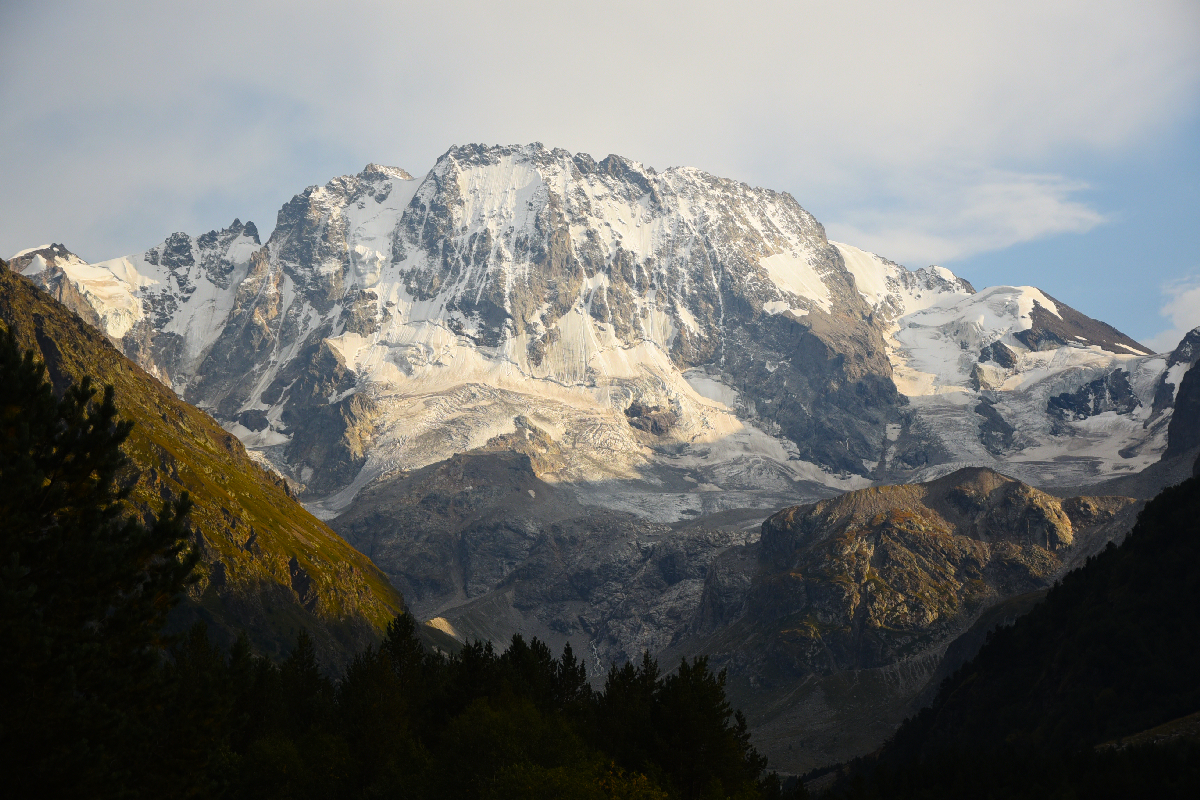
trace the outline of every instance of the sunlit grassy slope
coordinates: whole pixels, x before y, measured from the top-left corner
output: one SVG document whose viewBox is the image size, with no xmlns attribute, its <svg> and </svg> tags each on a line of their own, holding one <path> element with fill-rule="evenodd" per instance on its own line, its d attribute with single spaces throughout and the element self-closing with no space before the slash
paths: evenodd
<svg viewBox="0 0 1200 800">
<path fill-rule="evenodd" d="M 349 654 L 376 638 L 389 619 L 405 607 L 402 598 L 370 560 L 350 546 L 291 497 L 281 481 L 251 460 L 238 440 L 117 351 L 107 339 L 45 293 L 4 266 L 0 269 L 0 324 L 14 331 L 22 347 L 32 348 L 44 362 L 57 391 L 86 374 L 114 387 L 121 416 L 137 423 L 124 448 L 132 464 L 126 480 L 136 481 L 131 504 L 142 514 L 159 509 L 163 499 L 188 491 L 196 504 L 191 517 L 202 559 L 202 577 L 174 615 L 176 627 L 203 618 L 217 638 L 230 640 L 237 630 L 247 630 L 257 650 L 275 656 L 287 651 L 299 627 L 309 628 L 326 663 L 344 663 Z"/>
</svg>

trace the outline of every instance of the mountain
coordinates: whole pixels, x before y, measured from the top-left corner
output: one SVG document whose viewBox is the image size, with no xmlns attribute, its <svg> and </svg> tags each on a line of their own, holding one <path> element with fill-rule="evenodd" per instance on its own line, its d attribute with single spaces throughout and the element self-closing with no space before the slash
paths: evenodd
<svg viewBox="0 0 1200 800">
<path fill-rule="evenodd" d="M 0 269 L 0 322 L 45 362 L 50 380 L 60 391 L 86 374 L 115 387 L 118 411 L 136 424 L 124 448 L 131 464 L 124 479 L 135 483 L 131 501 L 138 513 L 158 512 L 162 501 L 187 491 L 195 503 L 191 516 L 195 546 L 200 549 L 202 577 L 175 612 L 173 624 L 178 627 L 203 619 L 218 640 L 229 643 L 238 632 L 245 629 L 258 650 L 278 657 L 289 649 L 299 628 L 309 628 L 324 664 L 337 665 L 377 637 L 394 615 L 404 609 L 403 599 L 370 560 L 355 551 L 296 501 L 282 480 L 249 457 L 242 445 L 208 416 L 178 399 L 175 394 L 118 352 L 104 337 L 58 302 L 9 269 Z"/>
<path fill-rule="evenodd" d="M 1130 485 L 1119 493 L 1148 498 L 1171 473 L 1157 466 L 1177 422 L 1176 399 L 1197 352 L 1158 354 L 1034 287 L 976 287 L 940 266 L 913 270 L 826 236 L 823 227 L 790 196 L 681 167 L 660 171 L 618 156 L 596 159 L 536 144 L 516 147 L 454 146 L 421 177 L 378 164 L 305 190 L 284 205 L 265 244 L 251 222 L 196 236 L 180 232 L 142 253 L 88 265 L 57 244 L 23 252 L 11 266 L 67 302 L 134 360 L 220 424 L 281 475 L 310 510 L 377 562 L 420 615 L 451 634 L 502 641 L 519 632 L 588 651 L 592 678 L 639 651 L 678 652 L 732 624 L 759 569 L 760 522 L 782 509 L 886 484 L 937 484 L 985 468 L 1027 485 L 1011 502 L 1072 518 L 1053 495 L 1096 495 L 1086 487 Z M 987 551 L 986 589 L 937 588 L 928 625 L 905 646 L 865 628 L 844 641 L 821 693 L 856 674 L 904 684 L 879 696 L 896 713 L 921 692 L 941 663 L 970 656 L 988 626 L 1049 582 L 1088 548 L 1124 531 L 1074 520 L 1070 547 L 1011 541 L 1011 559 L 899 489 L 878 489 L 902 513 L 956 544 L 929 553 L 922 577 L 897 583 L 896 596 L 932 591 L 934 576 L 961 572 L 963 554 Z M 760 638 L 718 641 L 750 694 L 765 680 L 753 642 L 781 646 L 765 599 L 746 620 Z M 876 704 L 846 724 L 870 745 L 891 729 L 859 725 Z M 784 684 L 817 669 L 801 658 Z"/>
<path fill-rule="evenodd" d="M 841 797 L 962 797 L 992 792 L 1010 796 L 1193 796 L 1200 779 L 1195 718 L 1200 702 L 1195 676 L 1200 666 L 1200 574 L 1195 567 L 1200 551 L 1200 476 L 1167 489 L 1146 505 L 1133 529 L 1120 546 L 1107 548 L 1052 588 L 1042 603 L 1010 626 L 997 630 L 976 656 L 944 682 L 931 706 L 907 721 L 880 752 L 857 763 L 858 785 Z"/>
<path fill-rule="evenodd" d="M 671 653 L 705 653 L 731 673 L 733 695 L 755 727 L 757 746 L 784 770 L 802 771 L 873 750 L 891 733 L 949 660 L 962 659 L 980 645 L 972 632 L 1034 602 L 1061 576 L 1127 532 L 1141 503 L 1130 498 L 1081 496 L 1063 500 L 987 469 L 969 468 L 927 483 L 866 488 L 815 503 L 784 509 L 763 522 L 759 541 L 730 548 L 712 561 L 689 633 L 677 642 Z"/>
<path fill-rule="evenodd" d="M 143 253 L 92 265 L 52 262 L 30 250 L 13 265 L 36 280 L 70 282 L 125 351 L 268 458 L 319 514 L 331 516 L 347 508 L 362 488 L 516 433 L 521 416 L 572 455 L 543 464 L 543 475 L 578 486 L 590 502 L 674 522 L 682 512 L 746 506 L 770 508 L 876 482 L 924 480 L 970 465 L 998 468 L 1039 485 L 1079 485 L 1139 470 L 1158 459 L 1171 411 L 1158 396 L 1168 366 L 1138 343 L 1031 287 L 975 288 L 941 267 L 913 271 L 825 236 L 822 226 L 790 196 L 679 167 L 661 172 L 614 155 L 603 160 L 546 148 L 468 146 L 450 149 L 422 179 L 378 164 L 303 192 L 284 205 L 266 246 L 251 223 L 193 237 L 180 233 Z M 697 491 L 670 491 L 681 478 Z M 702 498 L 716 488 L 736 493 Z"/>
</svg>

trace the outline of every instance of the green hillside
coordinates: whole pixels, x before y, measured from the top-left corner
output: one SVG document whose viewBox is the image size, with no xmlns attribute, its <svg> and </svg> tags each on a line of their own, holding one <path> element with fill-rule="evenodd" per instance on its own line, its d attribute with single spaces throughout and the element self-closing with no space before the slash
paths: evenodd
<svg viewBox="0 0 1200 800">
<path fill-rule="evenodd" d="M 21 347 L 32 348 L 47 366 L 48 376 L 58 392 L 84 375 L 92 375 L 99 384 L 113 384 L 120 415 L 136 423 L 124 449 L 132 465 L 122 479 L 136 484 L 130 499 L 141 512 L 157 511 L 163 500 L 189 491 L 195 505 L 190 517 L 201 558 L 202 575 L 173 616 L 173 627 L 180 628 L 203 619 L 219 642 L 231 643 L 238 630 L 246 630 L 259 652 L 278 657 L 290 650 L 298 628 L 310 629 L 320 662 L 330 665 L 345 663 L 351 654 L 377 639 L 393 616 L 404 608 L 403 599 L 371 561 L 344 542 L 330 528 L 307 512 L 289 493 L 284 482 L 251 460 L 236 438 L 219 427 L 209 416 L 178 399 L 172 391 L 123 356 L 96 330 L 5 265 L 0 270 L 0 326 L 13 331 Z"/>
</svg>

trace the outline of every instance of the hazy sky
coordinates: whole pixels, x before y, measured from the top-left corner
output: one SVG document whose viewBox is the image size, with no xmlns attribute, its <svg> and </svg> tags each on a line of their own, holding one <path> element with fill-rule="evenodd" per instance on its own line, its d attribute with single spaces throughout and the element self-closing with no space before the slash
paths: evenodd
<svg viewBox="0 0 1200 800">
<path fill-rule="evenodd" d="M 790 193 L 825 225 L 829 235 L 914 267 L 940 262 L 977 285 L 1030 284 L 1153 345 L 1169 348 L 1200 316 L 1200 1 L 970 2 L 620 2 L 226 3 L 60 3 L 2 0 L 0 7 L 0 255 L 55 240 L 92 261 L 144 250 L 178 229 L 195 234 L 250 218 L 267 237 L 279 206 L 305 187 L 380 161 L 422 175 L 451 144 L 540 142 L 600 157 L 615 152 L 658 169 L 686 165 Z"/>
</svg>

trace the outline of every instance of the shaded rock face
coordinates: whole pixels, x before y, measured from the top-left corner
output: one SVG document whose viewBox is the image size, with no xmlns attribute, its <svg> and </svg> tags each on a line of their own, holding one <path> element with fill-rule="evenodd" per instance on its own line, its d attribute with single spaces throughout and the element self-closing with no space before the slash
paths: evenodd
<svg viewBox="0 0 1200 800">
<path fill-rule="evenodd" d="M 1194 365 L 1200 358 L 1200 327 L 1188 332 L 1172 352 L 1168 359 L 1168 368 L 1181 364 Z"/>
<path fill-rule="evenodd" d="M 1151 355 L 1150 350 L 1111 326 L 1082 314 L 1046 294 L 1047 298 L 1056 305 L 1057 313 L 1052 313 L 1036 301 L 1031 316 L 1031 327 L 1016 334 L 1016 338 L 1032 350 L 1038 351 L 1058 348 L 1067 345 L 1079 337 L 1112 352 Z"/>
<path fill-rule="evenodd" d="M 1091 382 L 1071 393 L 1063 393 L 1050 398 L 1046 411 L 1063 419 L 1081 420 L 1109 411 L 1114 411 L 1120 414 L 1128 414 L 1142 404 L 1131 388 L 1128 372 L 1117 370 Z"/>
<path fill-rule="evenodd" d="M 745 531 L 702 529 L 680 531 L 628 514 L 579 505 L 570 494 L 537 478 L 529 455 L 508 451 L 467 453 L 364 491 L 353 508 L 332 522 L 335 529 L 374 560 L 404 592 L 416 615 L 441 618 L 464 639 L 478 638 L 504 642 L 515 633 L 538 636 L 557 648 L 569 640 L 579 652 L 586 652 L 591 677 L 601 679 L 612 663 L 638 658 L 645 648 L 657 653 L 684 634 L 699 603 L 708 564 L 727 549 L 758 537 Z M 538 450 L 536 428 L 530 429 L 531 450 Z"/>
<path fill-rule="evenodd" d="M 1167 361 L 1167 367 L 1163 372 L 1157 384 L 1152 407 L 1154 420 L 1174 406 L 1175 398 L 1180 388 L 1180 383 L 1184 373 L 1200 360 L 1200 327 L 1189 332 L 1169 355 Z"/>
<path fill-rule="evenodd" d="M 463 604 L 439 612 L 463 636 L 505 641 L 514 633 L 535 634 L 557 648 L 570 641 L 577 650 L 586 649 L 589 675 L 595 682 L 603 679 L 611 664 L 640 659 L 643 650 L 658 654 L 684 636 L 700 598 L 709 564 L 729 547 L 746 543 L 754 536 L 743 531 L 698 529 L 682 532 L 629 515 L 594 508 L 588 515 L 558 521 L 539 530 L 511 571 L 490 591 Z"/>
<path fill-rule="evenodd" d="M 891 369 L 877 328 L 863 324 L 846 324 L 846 317 L 828 319 L 811 313 L 803 318 L 781 315 L 763 316 L 730 332 L 726 345 L 724 379 L 747 399 L 747 416 L 769 431 L 776 431 L 796 444 L 798 456 L 838 473 L 865 475 L 871 471 L 864 461 L 878 461 L 886 423 L 897 420 L 902 400 L 891 379 Z"/>
<path fill-rule="evenodd" d="M 997 341 L 989 344 L 983 347 L 978 358 L 980 363 L 993 362 L 1006 369 L 1014 369 L 1017 365 L 1017 357 L 1016 353 L 1002 342 Z"/>
<path fill-rule="evenodd" d="M 982 417 L 984 421 L 980 426 L 980 439 L 990 452 L 997 454 L 1003 454 L 1012 447 L 1016 430 L 1012 425 L 1008 423 L 996 409 L 993 403 L 989 402 L 985 399 L 975 407 L 975 412 Z"/>
<path fill-rule="evenodd" d="M 676 422 L 677 416 L 672 410 L 658 406 L 647 406 L 635 401 L 624 412 L 631 426 L 640 430 L 657 435 L 665 434 Z"/>
<path fill-rule="evenodd" d="M 372 557 L 399 587 L 419 615 L 429 616 L 434 610 L 487 593 L 525 557 L 538 534 L 538 526 L 552 519 L 582 513 L 573 499 L 537 478 L 527 455 L 511 452 L 465 454 L 365 490 L 353 508 L 332 522 L 343 538 Z"/>
<path fill-rule="evenodd" d="M 1200 370 L 1193 364 L 1184 375 L 1180 383 L 1174 403 L 1175 410 L 1168 427 L 1168 445 L 1163 459 L 1184 455 L 1200 447 Z"/>
</svg>

